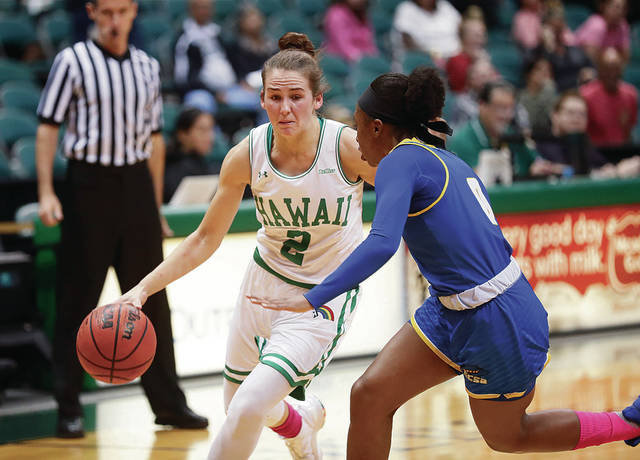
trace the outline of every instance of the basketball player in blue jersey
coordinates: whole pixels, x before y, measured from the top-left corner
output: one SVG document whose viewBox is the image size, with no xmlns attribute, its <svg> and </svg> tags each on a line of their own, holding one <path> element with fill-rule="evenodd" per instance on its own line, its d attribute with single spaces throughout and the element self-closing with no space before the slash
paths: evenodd
<svg viewBox="0 0 640 460">
<path fill-rule="evenodd" d="M 348 438 L 347 459 L 388 459 L 394 411 L 414 396 L 457 375 L 463 375 L 474 420 L 486 443 L 495 450 L 505 452 L 544 452 L 570 450 L 621 440 L 632 446 L 640 443 L 640 398 L 622 412 L 594 413 L 560 410 L 526 413 L 534 395 L 536 379 L 546 364 L 549 344 L 547 314 L 518 266 L 495 218 L 485 189 L 470 167 L 445 149 L 442 140 L 431 133 L 449 131 L 444 122 L 429 122 L 440 116 L 444 101 L 444 86 L 434 69 L 418 68 L 409 76 L 388 73 L 377 78 L 361 96 L 356 110 L 357 138 L 364 160 L 376 167 L 376 212 L 370 235 L 329 277 L 303 295 L 288 299 L 252 299 L 265 308 L 301 312 L 318 308 L 373 274 L 395 253 L 403 237 L 422 274 L 429 280 L 431 294 L 406 325 L 393 337 L 351 389 L 351 421 Z"/>
</svg>

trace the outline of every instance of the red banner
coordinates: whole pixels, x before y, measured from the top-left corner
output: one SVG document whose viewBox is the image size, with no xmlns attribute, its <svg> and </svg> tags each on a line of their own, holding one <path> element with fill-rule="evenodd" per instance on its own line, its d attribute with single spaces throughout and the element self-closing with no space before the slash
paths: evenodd
<svg viewBox="0 0 640 460">
<path fill-rule="evenodd" d="M 583 296 L 588 288 L 595 284 L 606 285 L 621 293 L 640 286 L 640 204 L 608 207 L 507 215 L 497 216 L 504 233 L 514 249 L 514 255 L 534 288 L 542 281 L 548 282 L 561 281 L 574 286 Z"/>
</svg>

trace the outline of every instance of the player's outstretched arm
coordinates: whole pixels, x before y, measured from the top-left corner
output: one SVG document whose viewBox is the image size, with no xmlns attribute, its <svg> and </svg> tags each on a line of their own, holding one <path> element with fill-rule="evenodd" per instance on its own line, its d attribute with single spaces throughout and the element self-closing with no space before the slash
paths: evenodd
<svg viewBox="0 0 640 460">
<path fill-rule="evenodd" d="M 304 296 L 300 294 L 291 298 L 283 299 L 274 299 L 255 296 L 246 296 L 251 302 L 261 307 L 268 309 L 295 312 L 303 312 L 313 310 L 313 307 Z"/>
<path fill-rule="evenodd" d="M 211 256 L 219 246 L 223 238 L 228 231 L 238 210 L 246 185 L 250 183 L 250 166 L 248 140 L 246 139 L 230 150 L 225 159 L 222 166 L 218 188 L 210 205 L 199 227 L 180 244 L 171 254 L 136 286 L 115 301 L 122 303 L 129 303 L 140 308 L 149 296 L 163 289 L 170 283 L 181 277 L 201 264 Z"/>
</svg>

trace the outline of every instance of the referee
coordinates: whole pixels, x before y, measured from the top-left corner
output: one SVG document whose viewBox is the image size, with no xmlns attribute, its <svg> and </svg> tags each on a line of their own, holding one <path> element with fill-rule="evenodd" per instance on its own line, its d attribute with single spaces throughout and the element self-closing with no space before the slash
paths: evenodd
<svg viewBox="0 0 640 460">
<path fill-rule="evenodd" d="M 90 0 L 86 5 L 88 16 L 96 25 L 95 39 L 77 43 L 63 50 L 56 56 L 38 107 L 40 123 L 37 131 L 36 154 L 40 218 L 45 225 L 52 226 L 61 222 L 61 240 L 58 259 L 58 290 L 54 345 L 54 389 L 58 407 L 57 436 L 62 437 L 80 437 L 84 435 L 82 409 L 79 399 L 83 373 L 75 353 L 75 337 L 81 321 L 97 303 L 109 265 L 115 268 L 122 292 L 126 292 L 162 261 L 162 235 L 170 232 L 158 209 L 161 204 L 165 149 L 162 134 L 162 108 L 158 62 L 140 50 L 128 44 L 128 36 L 137 13 L 137 4 L 132 0 Z M 177 382 L 169 305 L 164 291 L 150 299 L 143 309 L 156 328 L 158 341 L 155 359 L 141 380 L 157 424 L 186 428 L 205 428 L 209 421 L 191 411 Z M 66 122 L 66 132 L 61 145 L 69 162 L 62 205 L 53 188 L 52 171 L 60 124 Z"/>
</svg>

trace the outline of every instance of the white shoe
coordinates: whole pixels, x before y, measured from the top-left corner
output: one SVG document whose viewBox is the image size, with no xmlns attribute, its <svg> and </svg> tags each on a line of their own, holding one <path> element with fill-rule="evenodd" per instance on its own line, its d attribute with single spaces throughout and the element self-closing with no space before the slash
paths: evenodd
<svg viewBox="0 0 640 460">
<path fill-rule="evenodd" d="M 322 460 L 322 451 L 318 448 L 317 441 L 317 433 L 323 427 L 326 416 L 326 412 L 320 400 L 314 395 L 307 392 L 305 401 L 290 400 L 290 404 L 302 416 L 302 424 L 300 432 L 296 437 L 285 439 L 285 442 L 294 460 Z"/>
</svg>

